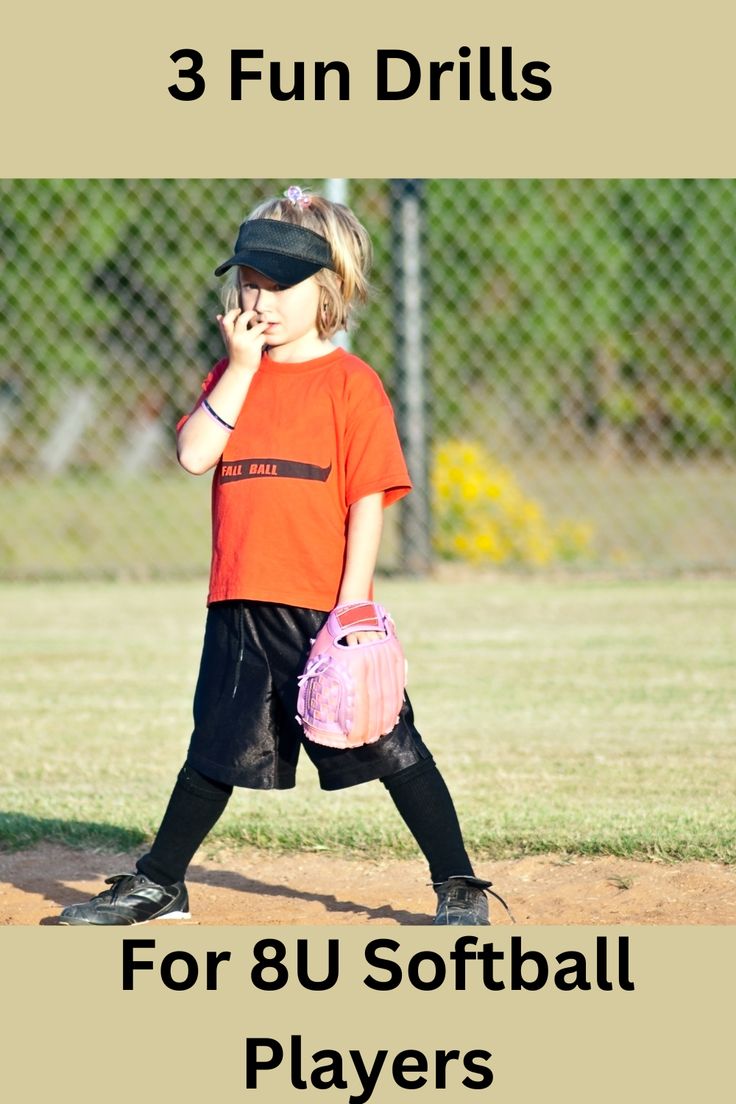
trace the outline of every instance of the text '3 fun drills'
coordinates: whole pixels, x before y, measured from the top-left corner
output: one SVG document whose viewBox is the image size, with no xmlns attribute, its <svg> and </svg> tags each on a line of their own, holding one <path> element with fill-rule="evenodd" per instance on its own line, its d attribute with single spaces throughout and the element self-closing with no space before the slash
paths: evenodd
<svg viewBox="0 0 736 1104">
<path fill-rule="evenodd" d="M 520 60 L 512 45 L 471 47 L 463 45 L 458 48 L 455 57 L 443 60 L 422 59 L 412 52 L 401 49 L 378 49 L 371 64 L 375 101 L 405 101 L 414 98 L 432 101 L 536 102 L 548 99 L 552 92 L 552 83 L 545 75 L 551 67 L 545 60 Z M 277 102 L 302 101 L 350 101 L 352 94 L 352 75 L 350 67 L 344 60 L 284 61 L 266 58 L 264 49 L 230 49 L 228 58 L 218 58 L 216 65 L 229 69 L 229 97 L 231 101 L 252 100 L 266 96 Z M 168 86 L 168 93 L 178 101 L 199 101 L 206 93 L 208 75 L 213 62 L 196 49 L 182 48 L 174 51 L 169 57 L 178 67 L 176 81 Z M 360 88 L 367 87 L 366 74 L 361 73 Z"/>
</svg>

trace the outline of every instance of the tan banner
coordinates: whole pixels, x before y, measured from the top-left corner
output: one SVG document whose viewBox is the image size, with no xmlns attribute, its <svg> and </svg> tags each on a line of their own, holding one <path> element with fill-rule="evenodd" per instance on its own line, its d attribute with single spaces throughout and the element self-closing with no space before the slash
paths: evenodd
<svg viewBox="0 0 736 1104">
<path fill-rule="evenodd" d="M 293 1099 L 382 1104 L 412 1100 L 493 1101 L 497 1104 L 526 1104 L 533 1100 L 618 1104 L 621 1100 L 685 1102 L 724 1098 L 731 1080 L 730 1059 L 733 940 L 730 929 L 525 928 L 521 934 L 477 929 L 461 931 L 294 928 L 173 928 L 154 925 L 130 930 L 7 930 L 0 941 L 6 1010 L 2 1087 L 15 1099 L 129 1100 L 131 1093 L 146 1099 L 242 1101 L 270 1104 Z"/>
<path fill-rule="evenodd" d="M 736 15 L 728 0 L 704 0 L 695 8 L 678 8 L 661 0 L 627 0 L 605 5 L 576 0 L 529 0 L 512 6 L 465 0 L 441 8 L 416 0 L 374 0 L 370 5 L 323 0 L 317 5 L 285 0 L 257 8 L 228 0 L 209 7 L 187 0 L 131 1 L 122 9 L 84 0 L 11 6 L 4 19 L 4 56 L 0 77 L 4 110 L 2 175 L 9 176 L 372 176 L 734 176 L 732 53 Z"/>
</svg>

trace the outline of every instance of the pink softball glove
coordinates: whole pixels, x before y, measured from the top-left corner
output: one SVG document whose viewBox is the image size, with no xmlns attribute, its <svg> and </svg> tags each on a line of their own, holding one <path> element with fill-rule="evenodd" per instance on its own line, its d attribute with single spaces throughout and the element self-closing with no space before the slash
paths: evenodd
<svg viewBox="0 0 736 1104">
<path fill-rule="evenodd" d="M 303 726 L 305 736 L 317 743 L 337 748 L 348 748 L 374 742 L 394 729 L 402 706 L 406 681 L 406 661 L 391 618 L 385 609 L 376 603 L 364 601 L 339 605 L 331 613 L 313 643 L 303 674 L 298 679 L 299 686 L 297 718 Z M 348 634 L 365 630 L 385 632 L 384 637 L 368 643 L 348 645 L 344 641 Z"/>
</svg>

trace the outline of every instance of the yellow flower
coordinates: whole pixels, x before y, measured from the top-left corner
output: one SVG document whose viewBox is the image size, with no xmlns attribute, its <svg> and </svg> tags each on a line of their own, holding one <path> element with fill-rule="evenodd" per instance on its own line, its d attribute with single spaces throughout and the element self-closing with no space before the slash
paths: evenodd
<svg viewBox="0 0 736 1104">
<path fill-rule="evenodd" d="M 525 495 L 508 467 L 499 463 L 482 444 L 465 440 L 448 440 L 436 448 L 431 478 L 435 506 L 436 532 L 435 548 L 442 555 L 476 564 L 514 562 L 542 567 L 556 560 L 575 560 L 590 553 L 594 535 L 593 527 L 587 521 L 564 519 L 554 526 L 547 518 L 540 502 Z"/>
</svg>

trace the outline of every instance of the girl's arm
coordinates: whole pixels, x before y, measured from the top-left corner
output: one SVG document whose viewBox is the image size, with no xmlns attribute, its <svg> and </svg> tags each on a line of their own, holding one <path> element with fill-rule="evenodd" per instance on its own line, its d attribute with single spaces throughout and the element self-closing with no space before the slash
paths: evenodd
<svg viewBox="0 0 736 1104">
<path fill-rule="evenodd" d="M 360 498 L 349 508 L 345 563 L 337 604 L 369 599 L 383 526 L 383 491 Z M 385 634 L 372 632 L 349 633 L 347 640 L 349 644 L 362 643 L 379 638 Z"/>
<path fill-rule="evenodd" d="M 244 312 L 236 309 L 217 319 L 228 353 L 229 365 L 206 399 L 217 416 L 230 426 L 234 426 L 261 361 L 263 341 L 262 336 L 267 323 L 249 325 L 255 316 L 255 312 Z M 222 425 L 200 404 L 183 425 L 177 437 L 177 456 L 182 468 L 193 474 L 203 474 L 220 460 L 231 430 Z"/>
</svg>

